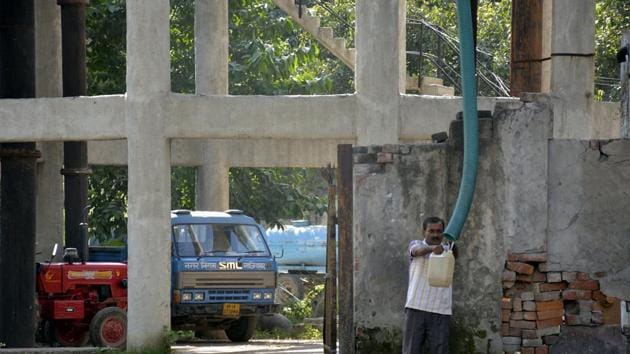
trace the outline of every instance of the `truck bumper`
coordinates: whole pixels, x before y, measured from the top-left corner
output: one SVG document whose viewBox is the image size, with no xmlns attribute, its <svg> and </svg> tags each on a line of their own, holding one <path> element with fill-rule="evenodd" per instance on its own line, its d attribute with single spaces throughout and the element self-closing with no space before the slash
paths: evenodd
<svg viewBox="0 0 630 354">
<path fill-rule="evenodd" d="M 227 316 L 223 315 L 223 303 L 217 304 L 174 304 L 172 307 L 172 313 L 173 317 L 210 317 L 219 319 L 224 318 L 233 318 L 233 316 Z M 254 304 L 246 304 L 240 303 L 240 316 L 246 316 L 270 314 L 279 312 L 279 304 L 266 304 L 262 305 Z"/>
</svg>

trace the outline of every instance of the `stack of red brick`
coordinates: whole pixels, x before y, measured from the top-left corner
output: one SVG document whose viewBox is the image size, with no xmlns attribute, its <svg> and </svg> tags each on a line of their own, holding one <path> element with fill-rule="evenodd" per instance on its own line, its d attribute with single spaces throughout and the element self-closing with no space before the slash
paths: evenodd
<svg viewBox="0 0 630 354">
<path fill-rule="evenodd" d="M 535 254 L 509 254 L 502 278 L 504 296 L 501 305 L 502 334 L 504 351 L 509 353 L 514 352 L 537 354 L 548 353 L 549 347 L 558 340 L 561 325 L 578 325 L 595 326 L 603 324 L 603 310 L 617 299 L 606 297 L 599 289 L 599 282 L 592 279 L 587 273 L 575 272 L 549 272 L 547 268 L 547 257 L 545 253 Z"/>
</svg>

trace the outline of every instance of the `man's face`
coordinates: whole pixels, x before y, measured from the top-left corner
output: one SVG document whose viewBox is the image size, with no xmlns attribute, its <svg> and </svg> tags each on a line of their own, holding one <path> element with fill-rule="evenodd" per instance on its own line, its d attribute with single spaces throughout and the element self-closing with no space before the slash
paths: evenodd
<svg viewBox="0 0 630 354">
<path fill-rule="evenodd" d="M 424 231 L 424 235 L 426 243 L 430 245 L 436 245 L 441 244 L 443 238 L 443 234 L 444 228 L 442 222 L 436 223 L 429 223 Z"/>
</svg>

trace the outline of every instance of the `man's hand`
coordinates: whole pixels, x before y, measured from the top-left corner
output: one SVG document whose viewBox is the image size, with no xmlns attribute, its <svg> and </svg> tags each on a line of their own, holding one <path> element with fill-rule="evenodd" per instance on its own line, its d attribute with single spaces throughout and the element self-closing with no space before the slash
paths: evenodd
<svg viewBox="0 0 630 354">
<path fill-rule="evenodd" d="M 442 254 L 444 250 L 441 244 L 439 245 L 433 246 L 433 253 L 438 255 Z"/>
</svg>

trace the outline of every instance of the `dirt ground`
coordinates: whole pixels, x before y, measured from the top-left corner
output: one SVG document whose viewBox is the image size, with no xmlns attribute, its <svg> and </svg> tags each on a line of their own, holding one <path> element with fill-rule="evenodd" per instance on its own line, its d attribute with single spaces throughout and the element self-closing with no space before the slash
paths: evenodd
<svg viewBox="0 0 630 354">
<path fill-rule="evenodd" d="M 172 353 L 184 354 L 185 353 L 234 353 L 253 354 L 292 353 L 310 354 L 311 353 L 324 353 L 322 341 L 298 340 L 272 340 L 266 339 L 264 340 L 251 340 L 247 343 L 234 343 L 227 341 L 217 340 L 202 342 L 197 342 L 179 343 L 172 347 Z"/>
</svg>

